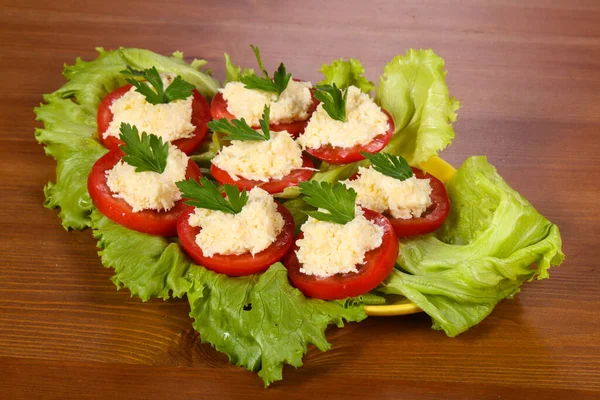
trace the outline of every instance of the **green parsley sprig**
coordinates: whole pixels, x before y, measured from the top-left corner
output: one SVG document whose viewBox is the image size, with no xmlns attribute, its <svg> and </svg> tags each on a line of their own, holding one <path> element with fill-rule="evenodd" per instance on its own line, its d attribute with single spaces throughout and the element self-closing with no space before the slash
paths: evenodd
<svg viewBox="0 0 600 400">
<path fill-rule="evenodd" d="M 176 76 L 169 86 L 165 89 L 159 73 L 155 67 L 143 70 L 135 70 L 129 65 L 126 70 L 120 72 L 129 77 L 125 80 L 136 88 L 136 91 L 144 95 L 147 101 L 154 105 L 168 103 L 175 100 L 184 99 L 188 98 L 192 93 L 195 86 L 187 82 L 180 76 Z M 146 84 L 144 80 L 151 84 L 152 88 Z"/>
<path fill-rule="evenodd" d="M 229 140 L 254 141 L 266 141 L 270 140 L 270 131 L 269 127 L 270 123 L 270 107 L 265 105 L 262 116 L 259 122 L 263 134 L 261 134 L 248 125 L 244 118 L 240 119 L 242 120 L 234 119 L 230 122 L 225 117 L 218 120 L 213 120 L 208 123 L 208 127 L 214 132 L 219 132 L 228 134 L 223 138 Z"/>
<path fill-rule="evenodd" d="M 278 98 L 287 87 L 291 78 L 291 73 L 287 73 L 286 69 L 283 63 L 280 63 L 279 67 L 271 79 L 262 62 L 258 46 L 250 45 L 256 57 L 258 65 L 264 76 L 264 79 L 256 75 L 242 76 L 240 81 L 249 89 L 255 89 L 277 94 Z"/>
<path fill-rule="evenodd" d="M 373 169 L 387 176 L 403 181 L 413 176 L 413 171 L 406 161 L 402 156 L 397 156 L 387 153 L 375 153 L 375 154 L 364 152 L 360 152 L 364 157 L 371 162 Z"/>
<path fill-rule="evenodd" d="M 132 126 L 125 123 L 121 123 L 120 128 L 120 139 L 126 144 L 119 147 L 125 154 L 123 161 L 134 167 L 136 172 L 153 171 L 151 172 L 163 173 L 166 167 L 168 155 L 169 144 L 156 135 L 144 132 L 140 135 L 136 126 Z"/>
<path fill-rule="evenodd" d="M 355 216 L 355 203 L 357 195 L 355 190 L 347 187 L 338 181 L 333 185 L 327 182 L 307 181 L 299 182 L 300 192 L 305 195 L 304 199 L 308 204 L 321 209 L 325 209 L 328 213 L 317 211 L 305 211 L 306 214 L 320 221 L 331 222 L 339 224 L 345 224 L 353 220 Z"/>
<path fill-rule="evenodd" d="M 347 89 L 342 96 L 342 90 L 337 87 L 335 83 L 332 85 L 317 85 L 314 92 L 315 98 L 323 103 L 323 108 L 332 119 L 343 122 L 347 122 L 346 108 L 348 91 Z"/>
<path fill-rule="evenodd" d="M 199 182 L 193 179 L 178 181 L 176 184 L 184 198 L 188 199 L 185 204 L 200 208 L 224 212 L 231 214 L 238 214 L 246 204 L 248 200 L 248 196 L 245 189 L 240 192 L 237 187 L 228 184 L 224 185 L 224 190 L 227 197 L 225 199 L 221 194 L 215 184 L 205 177 L 201 177 Z"/>
</svg>

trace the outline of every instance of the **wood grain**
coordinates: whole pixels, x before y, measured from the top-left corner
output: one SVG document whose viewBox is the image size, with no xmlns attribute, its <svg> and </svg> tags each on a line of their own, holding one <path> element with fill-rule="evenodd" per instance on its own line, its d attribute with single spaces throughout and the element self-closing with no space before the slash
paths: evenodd
<svg viewBox="0 0 600 400">
<path fill-rule="evenodd" d="M 3 204 L 0 213 L 0 398 L 6 399 L 247 397 L 254 398 L 358 397 L 443 399 L 486 398 L 597 398 L 600 393 L 600 273 L 596 265 L 600 256 L 599 160 L 600 155 L 600 1 L 531 1 L 437 0 L 324 2 L 186 1 L 159 2 L 154 0 L 121 2 L 31 1 L 3 0 L 0 18 L 0 82 L 4 90 L 0 103 L 0 194 Z M 224 76 L 223 51 L 242 65 L 254 65 L 248 43 L 260 44 L 267 69 L 273 69 L 281 59 L 297 76 L 317 82 L 319 64 L 338 57 L 355 57 L 364 62 L 369 77 L 375 80 L 388 60 L 409 48 L 432 48 L 445 59 L 450 90 L 463 104 L 456 123 L 457 139 L 442 155 L 457 167 L 469 155 L 486 154 L 502 175 L 562 230 L 567 261 L 551 273 L 552 279 L 526 284 L 516 299 L 502 302 L 483 323 L 453 340 L 431 329 L 428 317 L 423 314 L 396 318 L 371 318 L 362 323 L 327 331 L 333 349 L 325 354 L 311 348 L 301 369 L 284 368 L 284 380 L 265 390 L 257 375 L 227 364 L 227 357 L 202 344 L 192 327 L 186 300 L 141 302 L 110 283 L 111 271 L 102 267 L 90 232 L 65 232 L 54 212 L 43 208 L 43 185 L 54 178 L 54 163 L 35 141 L 33 107 L 64 82 L 60 74 L 63 64 L 95 57 L 94 47 L 136 46 L 167 54 L 181 49 L 188 58 L 206 58 L 218 79 Z"/>
</svg>

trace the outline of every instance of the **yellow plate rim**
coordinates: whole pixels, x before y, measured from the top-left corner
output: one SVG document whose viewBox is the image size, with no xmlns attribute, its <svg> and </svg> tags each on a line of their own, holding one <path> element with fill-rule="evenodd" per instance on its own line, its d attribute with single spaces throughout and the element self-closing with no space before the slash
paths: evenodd
<svg viewBox="0 0 600 400">
<path fill-rule="evenodd" d="M 364 307 L 366 314 L 370 316 L 392 316 L 407 315 L 422 312 L 422 310 L 415 304 L 405 299 L 393 303 L 382 305 L 368 305 Z M 445 183 L 455 174 L 456 170 L 453 166 L 437 156 L 434 156 L 421 165 L 422 168 Z"/>
</svg>

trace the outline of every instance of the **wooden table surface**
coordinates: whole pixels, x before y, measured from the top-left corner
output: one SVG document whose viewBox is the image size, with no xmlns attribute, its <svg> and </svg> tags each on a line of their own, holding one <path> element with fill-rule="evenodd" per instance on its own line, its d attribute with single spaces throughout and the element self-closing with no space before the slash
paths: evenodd
<svg viewBox="0 0 600 400">
<path fill-rule="evenodd" d="M 600 395 L 600 239 L 599 174 L 600 148 L 600 2 L 592 0 L 518 1 L 463 0 L 351 1 L 338 3 L 323 1 L 170 1 L 29 1 L 3 0 L 0 18 L 0 86 L 0 177 L 0 399 L 135 398 L 326 398 L 591 398 Z M 427 315 L 368 319 L 361 323 L 327 331 L 333 349 L 325 354 L 311 347 L 302 368 L 284 368 L 284 380 L 265 389 L 256 374 L 228 364 L 227 357 L 201 342 L 191 325 L 187 300 L 142 302 L 111 284 L 112 271 L 102 267 L 90 232 L 63 231 L 56 211 L 43 208 L 43 185 L 55 177 L 55 163 L 34 140 L 34 106 L 63 84 L 62 67 L 78 58 L 93 59 L 95 45 L 111 49 L 121 46 L 147 48 L 165 55 L 181 49 L 187 58 L 206 58 L 218 79 L 224 78 L 224 50 L 241 65 L 255 65 L 248 43 L 259 44 L 269 70 L 282 60 L 295 75 L 317 82 L 319 64 L 344 56 L 361 59 L 373 81 L 392 57 L 410 48 L 432 48 L 445 59 L 450 93 L 463 103 L 456 126 L 457 140 L 441 155 L 457 167 L 468 155 L 485 154 L 506 180 L 561 229 L 567 260 L 544 281 L 528 283 L 514 300 L 503 301 L 483 323 L 454 339 L 431 329 Z"/>
</svg>

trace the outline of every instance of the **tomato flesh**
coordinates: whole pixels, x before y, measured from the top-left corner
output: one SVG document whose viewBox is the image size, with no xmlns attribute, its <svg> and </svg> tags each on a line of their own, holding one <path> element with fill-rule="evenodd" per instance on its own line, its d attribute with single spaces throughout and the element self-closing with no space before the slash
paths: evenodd
<svg viewBox="0 0 600 400">
<path fill-rule="evenodd" d="M 303 163 L 301 168 L 291 171 L 291 173 L 280 179 L 272 179 L 266 182 L 248 179 L 242 177 L 238 177 L 238 180 L 234 180 L 229 173 L 213 164 L 211 164 L 211 175 L 218 181 L 223 184 L 228 184 L 237 186 L 240 190 L 244 189 L 249 190 L 254 187 L 258 187 L 266 191 L 271 194 L 275 194 L 283 192 L 285 188 L 292 186 L 297 186 L 300 182 L 308 180 L 312 177 L 314 171 L 312 170 L 314 166 L 312 160 L 307 155 L 303 154 Z"/>
<path fill-rule="evenodd" d="M 100 212 L 113 221 L 130 229 L 154 235 L 167 236 L 173 236 L 177 234 L 177 220 L 185 209 L 183 199 L 176 202 L 174 206 L 168 211 L 144 210 L 134 213 L 131 206 L 123 199 L 114 197 L 114 193 L 108 188 L 106 172 L 113 168 L 122 158 L 124 154 L 119 150 L 109 152 L 99 159 L 93 166 L 88 179 L 88 191 L 93 202 Z M 189 160 L 186 171 L 186 179 L 199 179 L 201 175 L 200 169 L 193 161 Z"/>
<path fill-rule="evenodd" d="M 391 141 L 395 128 L 393 120 L 388 111 L 381 109 L 388 116 L 388 125 L 389 127 L 387 131 L 377 136 L 369 143 L 362 145 L 358 144 L 352 147 L 346 148 L 328 145 L 325 145 L 318 148 L 307 148 L 306 152 L 317 158 L 332 164 L 346 164 L 366 159 L 360 152 L 375 153 L 380 151 Z M 340 134 L 345 134 L 345 132 L 340 132 Z"/>
<path fill-rule="evenodd" d="M 253 256 L 249 253 L 238 255 L 229 255 L 215 254 L 211 257 L 205 256 L 195 240 L 197 234 L 201 231 L 201 227 L 192 227 L 189 223 L 189 217 L 194 211 L 194 207 L 186 206 L 185 211 L 181 215 L 177 224 L 177 231 L 182 246 L 186 252 L 196 263 L 216 272 L 225 274 L 229 276 L 242 276 L 262 272 L 269 268 L 269 266 L 281 259 L 291 246 L 293 241 L 294 225 L 293 217 L 290 213 L 284 206 L 279 204 L 277 210 L 282 216 L 284 220 L 284 225 L 282 230 L 273 243 L 269 247 Z"/>
<path fill-rule="evenodd" d="M 178 139 L 172 142 L 175 146 L 188 155 L 198 148 L 205 138 L 208 132 L 208 128 L 207 124 L 210 120 L 210 108 L 207 101 L 195 88 L 193 92 L 191 123 L 195 126 L 192 137 Z M 119 138 L 112 136 L 104 137 L 103 133 L 107 130 L 114 116 L 110 108 L 111 105 L 131 89 L 132 85 L 128 84 L 115 90 L 106 96 L 102 101 L 98 109 L 97 119 L 99 138 L 102 144 L 110 150 L 118 150 L 120 145 L 124 144 Z"/>
<path fill-rule="evenodd" d="M 296 137 L 303 133 L 310 117 L 317 107 L 319 102 L 314 96 L 313 90 L 311 88 L 311 95 L 312 103 L 307 112 L 308 116 L 306 120 L 295 121 L 287 123 L 274 123 L 270 124 L 269 129 L 277 132 L 285 130 L 294 137 Z M 213 119 L 217 120 L 223 118 L 230 120 L 237 118 L 227 110 L 228 104 L 220 91 L 214 97 L 211 103 L 210 110 Z M 260 129 L 260 126 L 253 126 L 254 129 Z"/>
<path fill-rule="evenodd" d="M 363 208 L 364 216 L 369 220 L 382 227 L 384 231 L 382 243 L 379 247 L 370 251 L 365 254 L 365 263 L 357 266 L 358 272 L 352 273 L 338 274 L 324 278 L 318 277 L 300 272 L 302 265 L 295 254 L 298 249 L 297 241 L 303 238 L 303 232 L 297 236 L 294 244 L 284 258 L 284 264 L 288 271 L 288 276 L 292 284 L 307 296 L 327 300 L 340 299 L 357 296 L 369 292 L 380 284 L 393 270 L 399 251 L 399 241 L 389 221 L 382 215 L 371 210 Z"/>
<path fill-rule="evenodd" d="M 398 237 L 405 237 L 425 234 L 437 230 L 443 223 L 449 214 L 450 208 L 450 203 L 445 186 L 441 181 L 432 175 L 424 172 L 416 168 L 411 167 L 415 176 L 419 179 L 429 179 L 432 191 L 430 196 L 432 203 L 423 216 L 416 218 L 407 219 L 395 218 L 389 218 L 390 221 Z"/>
</svg>

